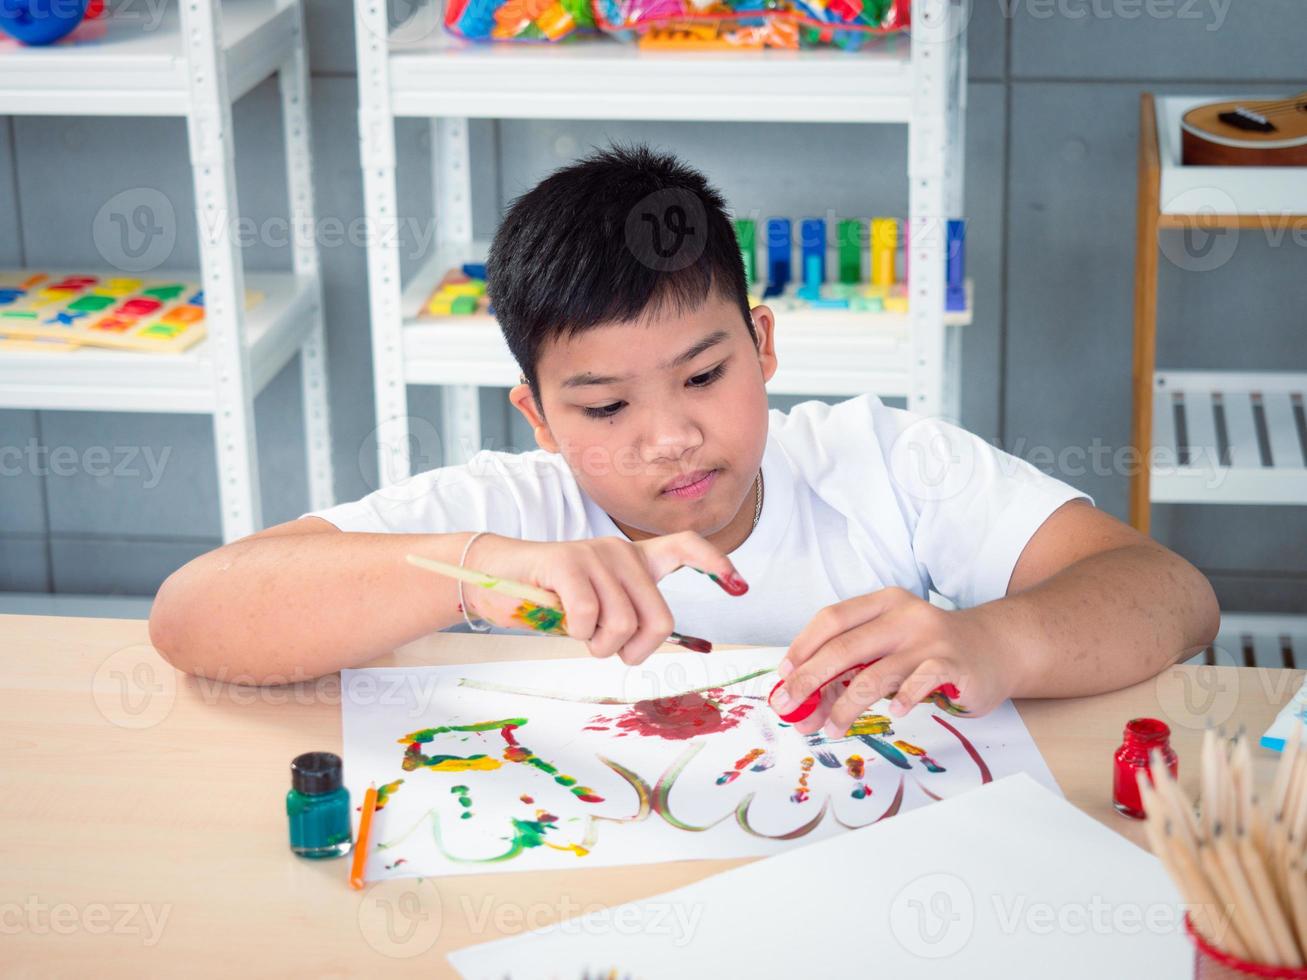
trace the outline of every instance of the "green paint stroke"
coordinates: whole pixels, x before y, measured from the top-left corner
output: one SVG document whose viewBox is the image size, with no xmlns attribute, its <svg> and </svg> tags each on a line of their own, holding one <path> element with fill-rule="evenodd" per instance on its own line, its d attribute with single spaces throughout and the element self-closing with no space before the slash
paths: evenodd
<svg viewBox="0 0 1307 980">
<path fill-rule="evenodd" d="M 392 795 L 397 792 L 404 779 L 401 778 L 385 784 L 378 788 L 375 809 L 380 810 L 384 807 Z"/>
<path fill-rule="evenodd" d="M 514 612 L 512 618 L 514 622 L 520 623 L 531 629 L 541 632 L 562 634 L 566 634 L 565 615 L 563 611 L 552 607 L 539 605 L 528 601 L 523 601 Z"/>
<path fill-rule="evenodd" d="M 472 801 L 469 788 L 465 785 L 457 785 L 451 788 L 451 794 L 458 796 L 458 801 L 463 810 L 460 815 L 461 819 L 469 819 L 472 815 L 471 809 Z"/>
<path fill-rule="evenodd" d="M 438 735 L 455 732 L 481 732 L 498 730 L 508 726 L 519 727 L 528 723 L 526 718 L 510 718 L 506 719 L 478 722 L 465 725 L 443 726 L 418 730 L 396 740 L 400 743 L 424 743 L 432 741 Z"/>
</svg>

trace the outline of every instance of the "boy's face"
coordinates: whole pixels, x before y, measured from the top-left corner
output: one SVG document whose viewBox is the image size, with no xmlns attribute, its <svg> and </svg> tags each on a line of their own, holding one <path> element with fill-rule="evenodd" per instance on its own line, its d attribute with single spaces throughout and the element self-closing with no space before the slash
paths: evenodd
<svg viewBox="0 0 1307 980">
<path fill-rule="evenodd" d="M 525 384 L 515 387 L 509 398 L 533 426 L 540 447 L 564 455 L 581 488 L 634 539 L 691 529 L 708 538 L 737 538 L 724 544 L 732 548 L 746 537 L 753 521 L 754 489 L 767 435 L 767 402 L 764 384 L 776 371 L 771 310 L 762 305 L 752 310 L 758 345 L 750 337 L 737 305 L 713 292 L 701 306 L 689 313 L 672 312 L 634 322 L 606 325 L 545 343 L 536 366 L 543 416 Z"/>
</svg>

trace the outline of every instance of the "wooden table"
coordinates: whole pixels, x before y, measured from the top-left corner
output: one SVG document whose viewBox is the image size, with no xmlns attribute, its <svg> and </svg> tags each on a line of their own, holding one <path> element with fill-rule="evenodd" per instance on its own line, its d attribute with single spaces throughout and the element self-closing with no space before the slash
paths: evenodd
<svg viewBox="0 0 1307 980">
<path fill-rule="evenodd" d="M 311 862 L 295 858 L 288 849 L 284 802 L 292 756 L 311 749 L 342 750 L 338 677 L 265 690 L 177 675 L 150 647 L 144 621 L 0 616 L 0 782 L 0 961 L 6 974 L 208 976 L 238 971 L 319 977 L 403 970 L 429 977 L 453 974 L 444 955 L 457 947 L 527 930 L 592 908 L 661 893 L 743 862 L 728 860 L 382 882 L 361 893 L 348 889 L 346 861 Z M 1116 815 L 1110 804 L 1111 757 L 1128 718 L 1158 716 L 1171 724 L 1183 781 L 1192 792 L 1201 728 L 1207 721 L 1260 734 L 1302 682 L 1302 671 L 1183 666 L 1127 690 L 1079 700 L 1019 702 L 1019 710 L 1067 797 L 1088 814 L 1142 845 L 1141 825 Z M 449 634 L 430 637 L 377 662 L 381 666 L 576 656 L 579 647 L 570 640 Z M 1255 751 L 1258 781 L 1268 783 L 1275 756 Z"/>
</svg>

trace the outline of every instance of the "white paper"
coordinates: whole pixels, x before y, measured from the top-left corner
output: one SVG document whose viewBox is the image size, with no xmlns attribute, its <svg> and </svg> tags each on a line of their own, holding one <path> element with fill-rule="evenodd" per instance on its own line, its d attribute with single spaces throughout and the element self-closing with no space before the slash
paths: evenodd
<svg viewBox="0 0 1307 980">
<path fill-rule="evenodd" d="M 1156 859 L 1023 775 L 1015 775 L 915 813 L 704 879 L 684 888 L 521 935 L 455 951 L 448 959 L 465 979 L 617 977 L 645 980 L 738 977 L 886 977 L 963 976 L 969 980 L 1054 977 L 1065 980 L 1111 977 L 1186 980 L 1193 975 L 1193 951 L 1183 933 L 1181 899 Z"/>
<path fill-rule="evenodd" d="M 836 740 L 800 735 L 766 704 L 783 648 L 759 648 L 706 654 L 657 654 L 638 667 L 593 658 L 342 671 L 346 785 L 357 802 L 370 782 L 395 786 L 374 820 L 366 873 L 368 879 L 583 867 L 776 854 L 972 788 L 1014 772 L 1026 772 L 1055 791 L 1057 786 L 1015 709 L 1008 703 L 984 718 L 959 717 L 925 704 L 900 719 L 889 719 L 884 701 L 862 715 L 863 728 L 889 727 L 888 731 Z M 621 702 L 608 704 L 569 699 L 598 697 Z M 686 713 L 706 724 L 682 726 Z M 490 722 L 485 731 L 457 730 Z"/>
</svg>

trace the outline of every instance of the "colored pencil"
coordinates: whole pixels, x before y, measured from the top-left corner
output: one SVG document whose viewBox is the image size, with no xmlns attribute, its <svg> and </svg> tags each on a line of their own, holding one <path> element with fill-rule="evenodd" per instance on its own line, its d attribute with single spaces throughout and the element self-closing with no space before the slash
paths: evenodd
<svg viewBox="0 0 1307 980">
<path fill-rule="evenodd" d="M 359 830 L 353 857 L 350 875 L 350 886 L 356 890 L 361 890 L 365 884 L 365 870 L 372 820 L 376 808 L 377 794 L 375 783 L 371 783 L 366 792 L 362 806 Z"/>
<path fill-rule="evenodd" d="M 1305 727 L 1301 724 L 1289 738 L 1265 800 L 1254 792 L 1251 751 L 1246 734 L 1242 730 L 1232 738 L 1209 728 L 1204 734 L 1199 771 L 1199 818 L 1158 756 L 1150 761 L 1149 776 L 1141 774 L 1140 789 L 1145 811 L 1149 844 L 1191 907 L 1189 919 L 1208 944 L 1243 960 L 1271 966 L 1301 968 L 1307 960 L 1307 752 L 1300 750 Z"/>
<path fill-rule="evenodd" d="M 565 615 L 560 597 L 554 592 L 514 580 L 496 577 L 483 572 L 452 565 L 420 556 L 410 554 L 405 557 L 410 564 L 474 585 L 532 603 L 537 606 Z M 666 641 L 681 646 L 694 652 L 709 653 L 712 649 L 712 642 L 673 631 Z"/>
</svg>

